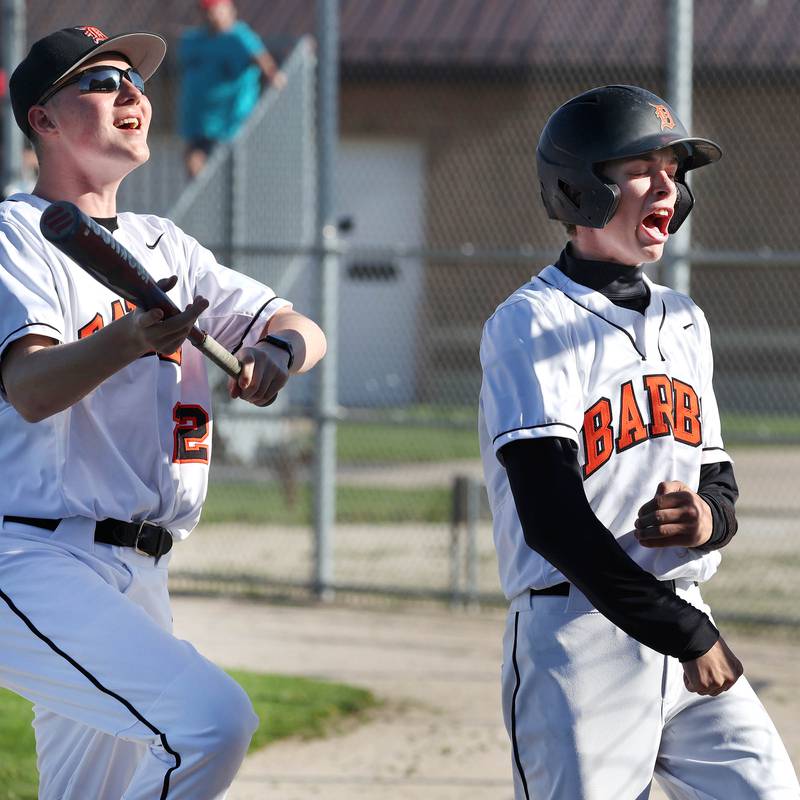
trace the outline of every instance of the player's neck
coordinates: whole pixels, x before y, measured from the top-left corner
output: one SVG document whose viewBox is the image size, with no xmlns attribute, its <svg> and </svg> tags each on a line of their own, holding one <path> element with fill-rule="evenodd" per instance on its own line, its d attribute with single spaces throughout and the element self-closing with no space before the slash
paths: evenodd
<svg viewBox="0 0 800 800">
<path fill-rule="evenodd" d="M 615 256 L 613 252 L 593 242 L 584 240 L 578 241 L 575 237 L 569 241 L 568 246 L 571 250 L 573 256 L 584 261 L 595 261 L 609 263 L 617 263 L 625 267 L 631 268 L 642 267 L 642 262 L 635 264 L 624 263 Z"/>
<path fill-rule="evenodd" d="M 117 211 L 116 204 L 117 189 L 121 181 L 103 187 L 91 186 L 88 181 L 77 179 L 65 179 L 61 176 L 49 174 L 41 174 L 31 194 L 51 202 L 66 200 L 72 202 L 88 215 L 92 217 L 109 218 L 116 216 Z"/>
<path fill-rule="evenodd" d="M 572 242 L 568 242 L 561 254 L 557 263 L 560 270 L 580 283 L 594 289 L 598 289 L 612 282 L 620 282 L 626 284 L 634 284 L 643 282 L 643 269 L 641 265 L 628 265 L 600 258 L 593 258 L 582 255 Z"/>
</svg>

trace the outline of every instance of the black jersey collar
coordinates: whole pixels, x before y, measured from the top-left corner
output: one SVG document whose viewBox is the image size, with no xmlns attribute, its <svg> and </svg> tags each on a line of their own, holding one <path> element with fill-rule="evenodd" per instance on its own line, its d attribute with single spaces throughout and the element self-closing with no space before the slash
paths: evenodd
<svg viewBox="0 0 800 800">
<path fill-rule="evenodd" d="M 644 273 L 641 266 L 630 266 L 612 262 L 581 259 L 575 256 L 571 244 L 567 243 L 555 266 L 574 282 L 601 293 L 614 304 L 643 313 L 650 301 L 650 290 L 644 279 Z"/>
<path fill-rule="evenodd" d="M 101 226 L 105 228 L 113 234 L 119 227 L 117 217 L 113 216 L 114 217 L 102 218 L 92 217 L 93 220 Z"/>
</svg>

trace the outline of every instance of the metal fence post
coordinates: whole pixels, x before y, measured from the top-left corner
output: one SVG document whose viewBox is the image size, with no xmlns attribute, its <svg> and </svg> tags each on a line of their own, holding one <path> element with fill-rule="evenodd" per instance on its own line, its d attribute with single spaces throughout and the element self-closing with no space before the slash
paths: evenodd
<svg viewBox="0 0 800 800">
<path fill-rule="evenodd" d="M 450 586 L 451 602 L 455 607 L 465 602 L 473 606 L 478 604 L 479 593 L 478 554 L 477 539 L 481 500 L 481 483 L 471 476 L 456 475 L 453 482 L 450 551 Z"/>
<path fill-rule="evenodd" d="M 26 39 L 25 20 L 25 0 L 3 0 L 3 33 L 2 37 L 3 67 L 6 73 L 6 80 L 10 79 L 13 70 L 23 58 Z M 2 191 L 4 195 L 19 186 L 22 173 L 22 159 L 23 137 L 17 125 L 14 117 L 8 90 L 4 105 L 3 121 L 2 170 Z"/>
<path fill-rule="evenodd" d="M 247 185 L 242 172 L 247 169 L 246 159 L 242 157 L 240 149 L 233 146 L 230 151 L 229 173 L 228 220 L 227 232 L 230 249 L 229 264 L 236 263 L 239 248 L 246 243 L 245 227 L 247 223 L 247 216 L 244 210 L 247 200 Z"/>
<path fill-rule="evenodd" d="M 318 368 L 318 388 L 316 400 L 316 437 L 314 478 L 314 525 L 315 543 L 313 584 L 315 595 L 327 601 L 333 597 L 333 542 L 336 508 L 336 427 L 338 412 L 337 371 L 338 283 L 339 264 L 334 192 L 335 163 L 338 133 L 338 0 L 317 0 L 318 81 L 317 132 L 318 193 L 316 229 L 320 294 L 319 322 L 327 337 L 327 354 Z"/>
<path fill-rule="evenodd" d="M 466 591 L 467 601 L 470 606 L 477 606 L 479 595 L 479 571 L 478 544 L 477 542 L 481 500 L 481 483 L 473 477 L 469 477 L 467 481 L 466 514 L 466 533 L 467 537 L 466 550 Z"/>
<path fill-rule="evenodd" d="M 450 585 L 451 603 L 454 607 L 460 604 L 463 596 L 461 582 L 462 566 L 462 529 L 467 519 L 468 491 L 468 477 L 461 475 L 456 475 L 453 480 L 452 493 L 451 529 L 449 560 L 450 564 Z"/>
<path fill-rule="evenodd" d="M 687 129 L 691 134 L 692 122 L 693 31 L 693 0 L 670 0 L 668 14 L 668 39 L 666 46 L 667 99 Z M 691 240 L 691 215 L 684 222 L 679 231 L 671 236 L 668 242 L 663 282 L 669 287 L 689 295 L 691 278 L 690 246 Z"/>
</svg>

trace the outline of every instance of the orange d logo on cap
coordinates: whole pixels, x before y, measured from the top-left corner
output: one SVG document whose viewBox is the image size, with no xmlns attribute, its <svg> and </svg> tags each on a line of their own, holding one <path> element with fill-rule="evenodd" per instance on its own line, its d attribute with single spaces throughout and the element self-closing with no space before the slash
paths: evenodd
<svg viewBox="0 0 800 800">
<path fill-rule="evenodd" d="M 667 106 L 662 104 L 657 104 L 647 103 L 654 108 L 654 112 L 661 124 L 661 130 L 670 129 L 674 129 L 676 125 Z"/>
<path fill-rule="evenodd" d="M 109 38 L 99 28 L 92 26 L 78 26 L 77 29 L 83 32 L 86 36 L 90 38 L 97 44 L 99 44 Z"/>
</svg>

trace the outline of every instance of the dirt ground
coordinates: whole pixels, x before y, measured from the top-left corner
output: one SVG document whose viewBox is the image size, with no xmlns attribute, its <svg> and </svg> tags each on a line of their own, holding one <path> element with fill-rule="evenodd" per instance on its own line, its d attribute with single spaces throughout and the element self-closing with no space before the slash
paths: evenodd
<svg viewBox="0 0 800 800">
<path fill-rule="evenodd" d="M 309 800 L 320 797 L 336 800 L 512 800 L 509 747 L 500 712 L 498 694 L 503 618 L 502 611 L 469 612 L 413 607 L 390 611 L 338 606 L 284 606 L 217 598 L 177 597 L 174 601 L 175 631 L 220 665 L 343 681 L 370 689 L 383 704 L 358 724 L 347 723 L 322 740 L 280 742 L 248 757 L 229 795 L 229 800 Z M 800 765 L 800 704 L 797 667 L 800 643 L 753 637 L 726 630 L 726 638 L 745 664 L 747 674 L 776 722 L 796 766 Z M 653 790 L 652 800 L 664 798 L 659 790 Z"/>
</svg>

